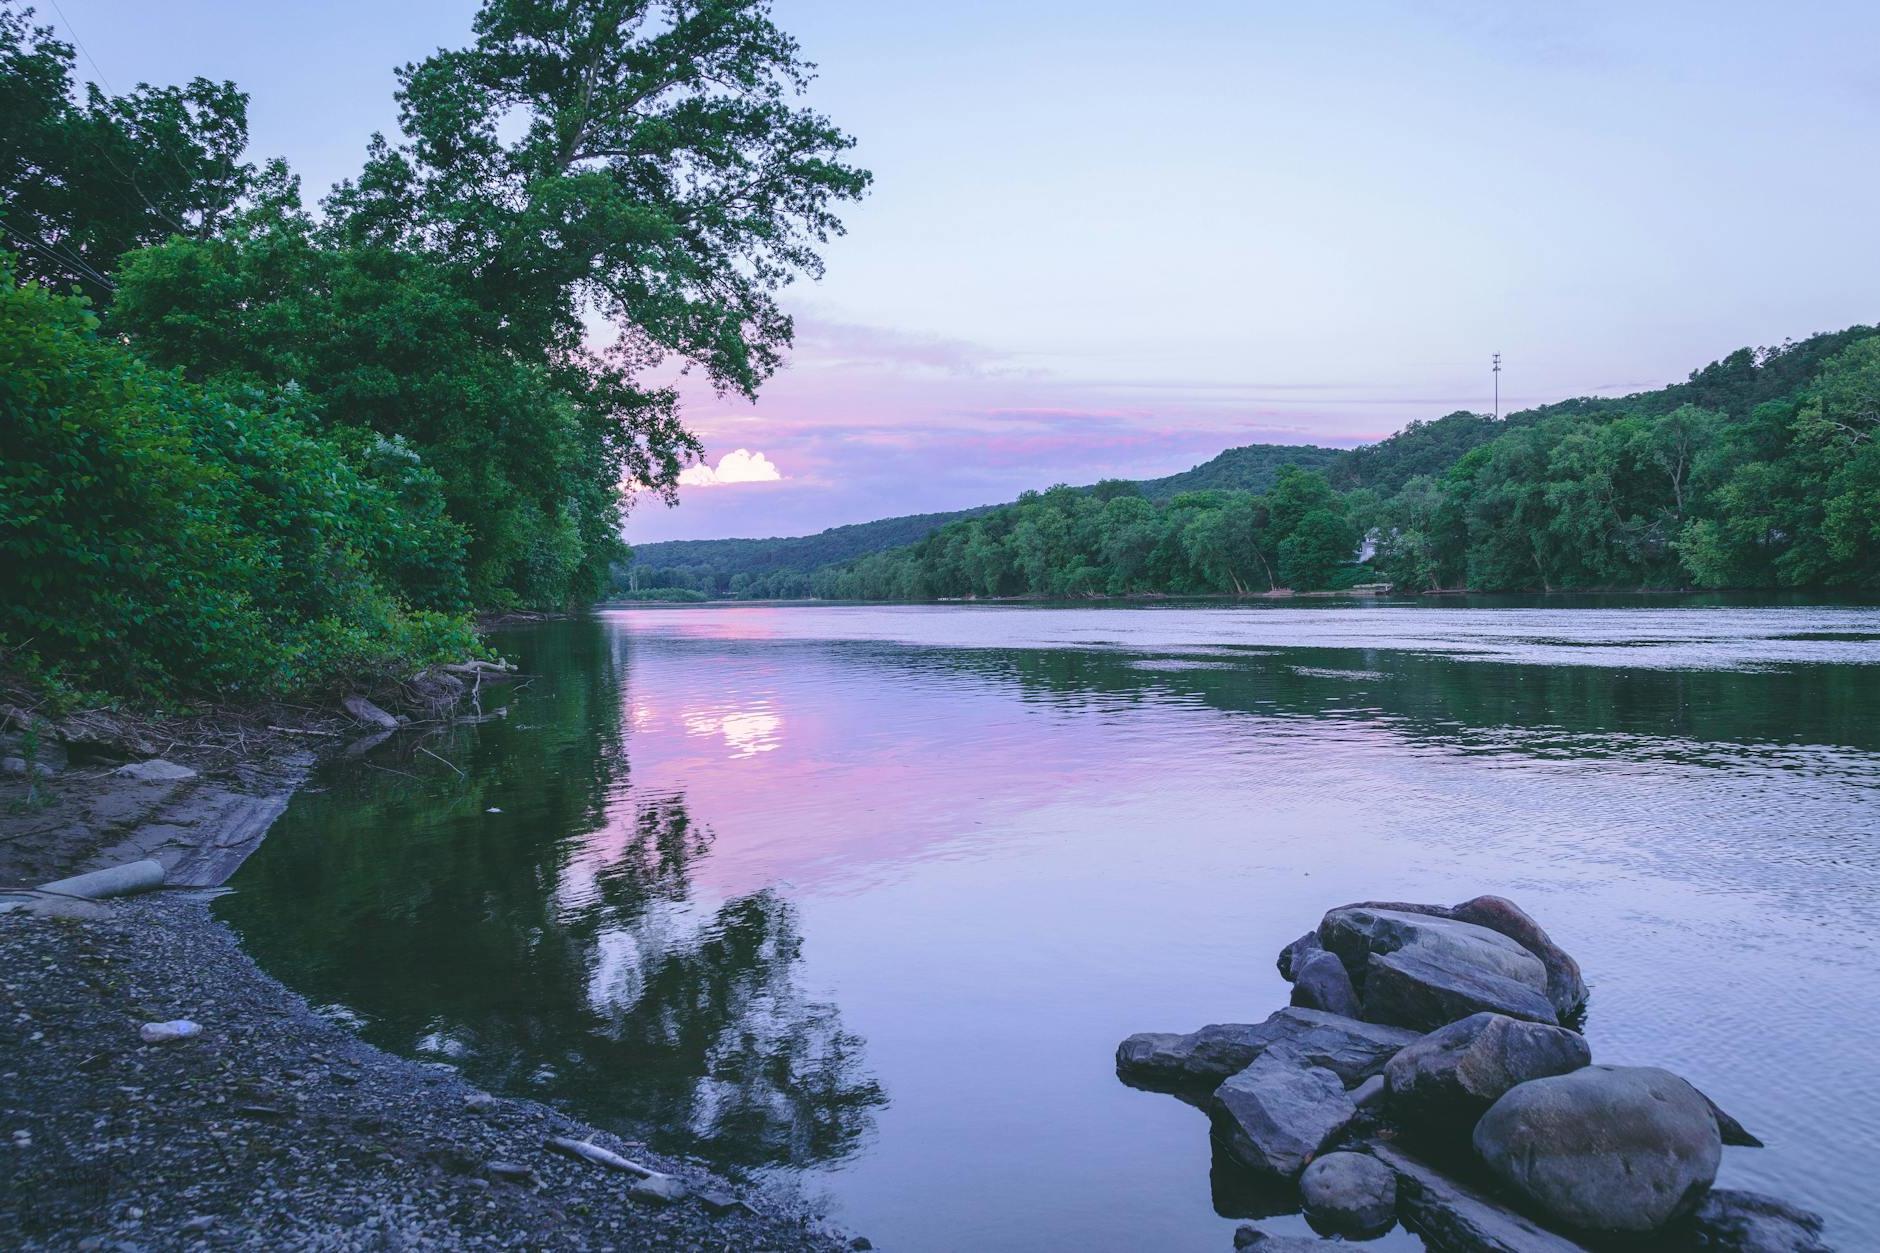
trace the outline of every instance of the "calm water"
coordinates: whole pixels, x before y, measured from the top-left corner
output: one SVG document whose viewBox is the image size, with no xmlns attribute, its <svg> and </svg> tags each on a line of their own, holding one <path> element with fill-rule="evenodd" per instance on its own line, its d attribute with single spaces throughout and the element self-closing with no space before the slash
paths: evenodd
<svg viewBox="0 0 1880 1253">
<path fill-rule="evenodd" d="M 1875 1170 L 1880 1084 L 1880 609 L 1669 605 L 1640 607 L 644 608 L 522 630 L 498 641 L 537 679 L 507 696 L 508 718 L 441 737 L 403 748 L 332 770 L 297 800 L 220 905 L 266 967 L 390 1050 L 453 1063 L 490 1088 L 552 1100 L 624 1133 L 784 1181 L 887 1250 L 1225 1250 L 1245 1192 L 1230 1170 L 1213 1171 L 1204 1116 L 1188 1106 L 1117 1083 L 1111 1053 L 1126 1033 L 1263 1017 L 1287 999 L 1272 956 L 1330 906 L 1362 897 L 1455 901 L 1487 891 L 1515 897 L 1581 959 L 1594 992 L 1587 1028 L 1596 1061 L 1664 1064 L 1690 1077 L 1772 1145 L 1726 1152 L 1725 1181 L 1774 1191 L 1826 1212 L 1849 1249 L 1880 1226 Z M 1373 1248 L 1416 1247 L 1401 1231 Z"/>
</svg>

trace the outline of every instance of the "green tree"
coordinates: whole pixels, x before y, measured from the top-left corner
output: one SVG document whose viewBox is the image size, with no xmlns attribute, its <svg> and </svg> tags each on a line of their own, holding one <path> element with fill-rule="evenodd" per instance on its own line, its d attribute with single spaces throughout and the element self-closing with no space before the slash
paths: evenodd
<svg viewBox="0 0 1880 1253">
<path fill-rule="evenodd" d="M 74 49 L 46 27 L 32 24 L 32 8 L 0 6 L 0 237 L 0 246 L 18 249 L 17 272 L 61 290 L 75 286 L 100 305 L 111 297 L 113 273 L 124 254 L 175 235 L 203 239 L 218 229 L 245 190 L 251 169 L 241 158 L 246 145 L 246 96 L 231 83 L 195 78 L 185 87 L 140 86 L 125 96 L 111 96 L 92 83 L 80 103 L 73 96 Z"/>
<path fill-rule="evenodd" d="M 1278 573 L 1283 583 L 1296 589 L 1312 589 L 1326 586 L 1337 567 L 1351 560 L 1358 538 L 1349 520 L 1332 508 L 1320 508 L 1305 514 L 1279 547 Z"/>
</svg>

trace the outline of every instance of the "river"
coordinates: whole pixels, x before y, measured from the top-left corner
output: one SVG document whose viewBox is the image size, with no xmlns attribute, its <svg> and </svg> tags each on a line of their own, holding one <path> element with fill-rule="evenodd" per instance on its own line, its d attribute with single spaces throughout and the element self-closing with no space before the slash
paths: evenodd
<svg viewBox="0 0 1880 1253">
<path fill-rule="evenodd" d="M 1704 600 L 1112 607 L 648 606 L 512 630 L 496 640 L 531 679 L 482 698 L 506 717 L 329 767 L 300 795 L 217 906 L 264 967 L 383 1048 L 460 1067 L 490 1089 L 559 1103 L 591 1121 L 788 1187 L 887 1251 L 1225 1249 L 1248 1198 L 1233 1170 L 1215 1168 L 1201 1112 L 1117 1082 L 1111 1055 L 1125 1034 L 1262 1018 L 1287 1000 L 1273 956 L 1331 906 L 1368 897 L 1453 902 L 1485 892 L 1515 898 L 1580 959 L 1593 992 L 1585 1028 L 1597 1062 L 1664 1065 L 1690 1078 L 1771 1146 L 1727 1151 L 1722 1183 L 1771 1191 L 1828 1215 L 1831 1239 L 1880 1230 L 1872 1151 L 1880 1093 L 1880 609 Z M 1370 1248 L 1418 1248 L 1401 1230 Z"/>
</svg>

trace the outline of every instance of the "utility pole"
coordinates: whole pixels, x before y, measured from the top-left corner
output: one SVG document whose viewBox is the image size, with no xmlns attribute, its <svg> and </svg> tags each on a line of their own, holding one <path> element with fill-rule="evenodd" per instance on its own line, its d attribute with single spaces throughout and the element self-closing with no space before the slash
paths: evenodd
<svg viewBox="0 0 1880 1253">
<path fill-rule="evenodd" d="M 1501 353 L 1495 352 L 1492 358 L 1492 372 L 1494 376 L 1494 419 L 1499 420 L 1499 375 L 1501 371 Z"/>
</svg>

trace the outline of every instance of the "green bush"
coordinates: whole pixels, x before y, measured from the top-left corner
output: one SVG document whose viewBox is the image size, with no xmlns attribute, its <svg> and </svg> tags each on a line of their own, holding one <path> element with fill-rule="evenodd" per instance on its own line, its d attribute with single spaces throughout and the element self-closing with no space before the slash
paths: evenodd
<svg viewBox="0 0 1880 1253">
<path fill-rule="evenodd" d="M 91 686 L 158 696 L 185 693 L 261 695 L 311 691 L 474 649 L 474 632 L 461 613 L 410 611 L 410 591 L 422 586 L 427 603 L 462 607 L 462 534 L 445 521 L 437 478 L 396 442 L 351 433 L 351 447 L 317 433 L 298 389 L 208 388 L 147 366 L 121 343 L 102 336 L 85 300 L 17 283 L 9 261 L 0 253 L 0 641 L 40 672 Z"/>
</svg>

